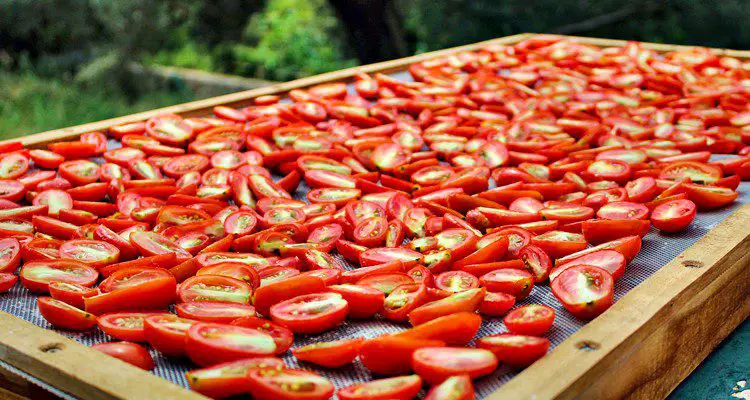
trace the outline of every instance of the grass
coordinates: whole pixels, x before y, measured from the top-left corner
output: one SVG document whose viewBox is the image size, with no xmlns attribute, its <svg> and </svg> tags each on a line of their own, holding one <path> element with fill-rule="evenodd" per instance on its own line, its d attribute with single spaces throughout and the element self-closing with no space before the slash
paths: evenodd
<svg viewBox="0 0 750 400">
<path fill-rule="evenodd" d="M 162 92 L 152 92 L 131 103 L 124 95 L 99 92 L 63 82 L 62 80 L 42 78 L 29 73 L 17 74 L 0 71 L 0 139 L 18 137 L 52 129 L 67 127 L 180 103 L 191 100 L 189 93 Z"/>
</svg>

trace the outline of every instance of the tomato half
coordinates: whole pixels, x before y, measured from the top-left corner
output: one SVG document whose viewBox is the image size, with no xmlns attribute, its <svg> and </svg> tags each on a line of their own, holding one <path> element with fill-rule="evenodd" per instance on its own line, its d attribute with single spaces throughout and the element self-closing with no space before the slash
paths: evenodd
<svg viewBox="0 0 750 400">
<path fill-rule="evenodd" d="M 337 368 L 352 363 L 357 356 L 362 343 L 364 339 L 358 338 L 356 339 L 346 339 L 329 342 L 320 342 L 292 349 L 292 353 L 297 359 L 330 368 Z"/>
<path fill-rule="evenodd" d="M 588 265 L 576 265 L 562 271 L 551 283 L 552 292 L 569 312 L 580 319 L 592 319 L 606 310 L 613 303 L 614 288 L 614 281 L 610 273 L 601 268 Z"/>
<path fill-rule="evenodd" d="M 333 395 L 334 387 L 327 379 L 313 372 L 309 371 L 290 369 L 251 369 L 247 376 L 249 391 L 254 399 L 263 400 L 327 400 Z"/>
<path fill-rule="evenodd" d="M 185 345 L 185 340 L 188 330 L 199 321 L 179 317 L 172 314 L 153 314 L 146 316 L 143 320 L 143 331 L 145 340 L 155 349 L 161 353 L 168 356 L 183 356 L 186 354 Z"/>
<path fill-rule="evenodd" d="M 280 370 L 285 368 L 283 361 L 277 358 L 269 357 L 259 357 L 218 364 L 210 367 L 190 371 L 185 374 L 191 389 L 206 396 L 213 398 L 223 398 L 248 393 L 250 389 L 247 383 L 247 376 L 250 371 L 256 369 L 265 369 Z"/>
<path fill-rule="evenodd" d="M 204 301 L 230 302 L 235 303 L 246 304 L 250 303 L 253 290 L 252 286 L 245 282 L 235 278 L 219 275 L 207 275 L 203 274 L 189 278 L 180 284 L 178 288 L 178 297 L 181 302 Z"/>
<path fill-rule="evenodd" d="M 526 335 L 540 336 L 548 332 L 551 328 L 554 322 L 555 314 L 554 309 L 547 306 L 535 304 L 529 304 L 512 310 L 504 319 L 506 326 L 510 332 Z"/>
<path fill-rule="evenodd" d="M 47 293 L 49 283 L 55 281 L 91 286 L 97 281 L 99 274 L 95 269 L 79 262 L 70 260 L 53 260 L 49 261 L 37 261 L 25 263 L 20 272 L 20 279 L 23 285 L 33 292 Z"/>
<path fill-rule="evenodd" d="M 247 358 L 269 356 L 274 355 L 277 347 L 271 336 L 258 330 L 236 326 L 202 322 L 192 325 L 189 329 L 186 337 L 185 346 L 188 357 L 199 366 L 207 366 Z"/>
<path fill-rule="evenodd" d="M 249 305 L 236 303 L 228 303 L 208 301 L 196 301 L 176 304 L 175 308 L 177 315 L 184 318 L 207 322 L 228 324 L 237 319 L 255 315 L 255 308 Z"/>
<path fill-rule="evenodd" d="M 409 400 L 414 398 L 420 390 L 422 385 L 422 379 L 416 375 L 397 377 L 373 380 L 369 382 L 351 385 L 340 389 L 337 393 L 338 397 L 342 400 L 369 400 L 380 399 Z"/>
<path fill-rule="evenodd" d="M 533 336 L 529 336 L 510 333 L 502 333 L 502 334 L 486 336 L 477 340 L 476 344 L 478 348 L 486 349 L 494 353 L 500 362 L 516 368 L 522 368 L 527 367 L 546 354 L 550 345 L 549 339 Z"/>
<path fill-rule="evenodd" d="M 655 227 L 665 232 L 676 232 L 685 229 L 694 220 L 697 210 L 696 204 L 689 200 L 684 199 L 682 200 L 673 200 L 655 207 L 650 218 Z"/>
<path fill-rule="evenodd" d="M 320 333 L 332 329 L 343 321 L 348 314 L 348 304 L 340 294 L 331 292 L 298 296 L 273 305 L 270 309 L 270 315 L 273 321 L 286 326 L 295 333 Z"/>
<path fill-rule="evenodd" d="M 91 346 L 91 348 L 121 360 L 144 370 L 152 370 L 155 366 L 153 359 L 147 350 L 143 347 L 137 344 L 128 342 L 115 342 L 111 343 L 101 343 Z"/>
<path fill-rule="evenodd" d="M 47 322 L 56 327 L 77 331 L 86 330 L 96 326 L 96 317 L 92 314 L 81 310 L 61 301 L 48 297 L 40 297 L 36 300 L 40 312 Z"/>
<path fill-rule="evenodd" d="M 412 366 L 415 372 L 426 381 L 432 384 L 438 384 L 451 376 L 467 374 L 473 379 L 490 374 L 496 370 L 499 362 L 493 353 L 484 349 L 438 347 L 427 347 L 416 350 L 412 356 Z"/>
<path fill-rule="evenodd" d="M 101 315 L 97 322 L 101 330 L 108 335 L 119 340 L 135 342 L 146 342 L 146 338 L 144 330 L 144 321 L 147 317 L 159 314 L 151 313 L 128 312 L 126 313 L 114 313 Z M 168 314 L 161 314 L 162 315 L 170 315 Z"/>
</svg>

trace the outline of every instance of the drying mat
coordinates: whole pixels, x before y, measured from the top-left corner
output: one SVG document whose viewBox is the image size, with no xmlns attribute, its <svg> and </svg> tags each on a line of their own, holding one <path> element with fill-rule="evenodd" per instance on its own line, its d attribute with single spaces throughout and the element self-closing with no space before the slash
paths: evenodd
<svg viewBox="0 0 750 400">
<path fill-rule="evenodd" d="M 615 302 L 690 246 L 750 199 L 750 182 L 743 182 L 738 189 L 740 196 L 734 204 L 718 210 L 698 213 L 693 223 L 685 230 L 676 234 L 664 234 L 653 228 L 644 239 L 641 252 L 628 266 L 624 276 L 615 285 Z M 408 326 L 379 319 L 365 322 L 345 322 L 337 329 L 320 335 L 296 336 L 295 347 L 322 341 L 329 341 L 347 338 L 373 338 L 383 334 L 405 330 Z M 570 315 L 555 298 L 547 284 L 542 284 L 534 287 L 530 296 L 517 304 L 522 305 L 534 303 L 548 305 L 556 310 L 555 325 L 546 336 L 551 342 L 552 349 L 584 325 L 585 321 L 579 320 Z M 19 284 L 12 289 L 9 294 L 0 295 L 0 309 L 34 324 L 49 329 L 53 329 L 41 316 L 36 305 L 36 296 Z M 338 369 L 323 369 L 307 363 L 300 363 L 288 352 L 284 360 L 289 367 L 311 369 L 330 379 L 337 388 L 378 378 L 357 361 L 352 365 Z M 152 373 L 182 386 L 188 387 L 184 373 L 196 367 L 189 361 L 167 358 L 150 348 L 156 367 Z M 487 396 L 514 377 L 516 373 L 507 367 L 502 366 L 494 374 L 475 380 L 476 398 L 481 399 Z M 88 345 L 110 341 L 109 337 L 101 331 L 85 333 L 58 332 L 83 344 Z M 501 318 L 485 318 L 476 337 L 507 332 Z M 0 361 L 0 365 L 63 398 L 74 398 Z M 303 181 L 293 197 L 307 202 L 305 195 L 309 189 Z M 407 72 L 399 72 L 390 75 L 402 80 L 412 80 Z M 340 255 L 334 255 L 344 266 L 351 267 Z M 108 148 L 121 147 L 118 142 L 110 140 Z M 711 159 L 719 159 L 733 156 L 715 156 Z M 95 161 L 103 162 L 103 158 Z"/>
</svg>

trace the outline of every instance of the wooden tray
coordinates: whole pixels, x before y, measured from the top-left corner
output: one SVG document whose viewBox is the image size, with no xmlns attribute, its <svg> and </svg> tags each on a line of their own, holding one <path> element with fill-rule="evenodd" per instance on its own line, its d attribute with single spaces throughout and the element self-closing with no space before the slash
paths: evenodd
<svg viewBox="0 0 750 400">
<path fill-rule="evenodd" d="M 619 300 L 606 312 L 577 331 L 543 358 L 522 372 L 491 395 L 488 399 L 552 399 L 664 398 L 733 330 L 750 315 L 750 228 L 750 204 L 745 204 L 689 248 Z M 6 313 L 0 313 L 0 360 L 55 388 L 83 399 L 201 399 L 205 397 L 91 349 L 72 340 Z M 256 97 L 269 94 L 283 94 L 291 90 L 326 82 L 351 80 L 355 72 L 391 72 L 403 70 L 411 63 L 465 50 L 474 50 L 490 44 L 514 44 L 535 34 L 522 34 L 375 64 L 342 70 L 270 86 L 82 125 L 16 138 L 29 147 L 39 147 L 52 142 L 76 139 L 81 133 L 105 129 L 114 125 L 144 120 L 158 114 L 170 112 L 190 116 L 207 116 L 215 105 L 246 106 Z M 21 398 L 41 396 L 34 385 L 7 373 L 0 373 L 0 397 Z M 607 47 L 625 45 L 625 41 L 577 37 L 580 42 Z M 750 52 L 715 49 L 716 53 L 750 60 Z M 645 47 L 660 51 L 673 51 L 683 46 L 644 43 Z"/>
</svg>

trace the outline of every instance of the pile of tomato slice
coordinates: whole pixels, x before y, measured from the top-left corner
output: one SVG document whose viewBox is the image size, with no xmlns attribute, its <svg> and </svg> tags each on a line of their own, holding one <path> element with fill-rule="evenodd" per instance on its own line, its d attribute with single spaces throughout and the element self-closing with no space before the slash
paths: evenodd
<svg viewBox="0 0 750 400">
<path fill-rule="evenodd" d="M 49 144 L 48 149 L 26 149 L 18 143 L 5 143 L 0 152 L 0 290 L 7 291 L 17 282 L 37 294 L 40 314 L 54 327 L 71 330 L 101 329 L 118 342 L 97 345 L 98 349 L 149 370 L 155 364 L 141 342 L 170 357 L 187 357 L 200 368 L 186 374 L 193 390 L 217 398 L 247 393 L 258 399 L 326 399 L 336 391 L 331 382 L 311 370 L 288 368 L 279 357 L 289 351 L 304 364 L 336 369 L 356 361 L 383 378 L 337 389 L 339 399 L 410 399 L 428 384 L 428 399 L 473 399 L 472 380 L 493 373 L 501 364 L 522 369 L 546 354 L 551 342 L 543 336 L 554 326 L 555 310 L 543 304 L 515 304 L 546 284 L 568 314 L 587 321 L 613 304 L 613 292 L 652 226 L 669 234 L 689 227 L 697 211 L 717 209 L 735 201 L 740 180 L 750 178 L 750 63 L 695 48 L 660 54 L 636 44 L 602 49 L 555 36 L 539 36 L 511 46 L 493 45 L 410 65 L 411 82 L 380 74 L 358 73 L 351 92 L 343 82 L 290 91 L 291 103 L 265 95 L 246 108 L 215 107 L 210 118 L 187 118 L 170 114 L 83 135 L 76 141 Z M 404 325 L 400 333 L 295 346 L 295 336 L 333 331 L 344 321 L 376 318 Z M 502 318 L 508 332 L 475 338 L 483 318 Z M 303 180 L 309 188 L 305 201 L 295 199 Z M 713 153 L 740 153 L 718 161 L 709 159 Z M 108 138 L 117 139 L 122 147 L 108 149 Z"/>
</svg>

